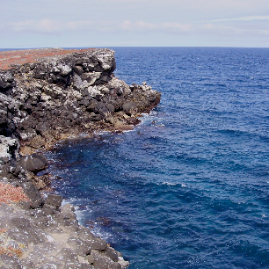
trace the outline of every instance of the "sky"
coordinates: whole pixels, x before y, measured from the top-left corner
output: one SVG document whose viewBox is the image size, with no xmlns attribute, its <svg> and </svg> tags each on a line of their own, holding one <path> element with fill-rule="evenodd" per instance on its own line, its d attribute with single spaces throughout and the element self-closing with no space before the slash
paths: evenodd
<svg viewBox="0 0 269 269">
<path fill-rule="evenodd" d="M 147 46 L 170 47 L 262 47 L 269 48 L 269 0 L 132 0 L 0 0 L 0 48 L 29 48 L 52 47 L 126 47 Z"/>
</svg>

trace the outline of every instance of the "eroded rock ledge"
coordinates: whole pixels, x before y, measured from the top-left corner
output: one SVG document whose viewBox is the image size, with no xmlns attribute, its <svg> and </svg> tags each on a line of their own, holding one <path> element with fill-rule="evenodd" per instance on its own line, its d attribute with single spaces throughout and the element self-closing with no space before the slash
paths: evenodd
<svg viewBox="0 0 269 269">
<path fill-rule="evenodd" d="M 97 130 L 119 131 L 130 130 L 138 122 L 142 112 L 148 112 L 160 102 L 161 94 L 145 84 L 141 85 L 128 85 L 114 76 L 113 72 L 116 68 L 114 52 L 108 49 L 95 49 L 73 50 L 52 49 L 9 52 L 7 58 L 0 54 L 0 191 L 2 195 L 0 202 L 0 268 L 126 268 L 129 264 L 123 259 L 121 254 L 112 248 L 100 238 L 96 237 L 86 228 L 78 224 L 71 205 L 61 206 L 62 197 L 52 194 L 43 197 L 39 191 L 49 186 L 49 175 L 37 176 L 37 172 L 47 167 L 47 161 L 39 151 L 48 148 L 59 140 L 72 137 L 76 137 L 81 134 L 90 136 Z M 19 64 L 14 65 L 15 58 Z M 8 67 L 8 62 L 13 65 Z"/>
</svg>

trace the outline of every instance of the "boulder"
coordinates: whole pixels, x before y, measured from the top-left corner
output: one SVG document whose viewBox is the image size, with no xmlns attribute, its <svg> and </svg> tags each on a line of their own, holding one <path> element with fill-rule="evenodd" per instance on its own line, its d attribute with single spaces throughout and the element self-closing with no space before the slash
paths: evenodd
<svg viewBox="0 0 269 269">
<path fill-rule="evenodd" d="M 40 153 L 34 153 L 34 154 L 21 157 L 21 159 L 19 163 L 22 168 L 24 169 L 35 173 L 44 169 L 47 168 L 48 164 L 48 162 L 44 155 Z"/>
</svg>

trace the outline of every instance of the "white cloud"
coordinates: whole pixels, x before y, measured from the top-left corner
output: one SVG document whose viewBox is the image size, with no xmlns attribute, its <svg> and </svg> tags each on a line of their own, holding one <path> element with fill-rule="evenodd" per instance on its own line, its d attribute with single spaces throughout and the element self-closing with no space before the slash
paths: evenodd
<svg viewBox="0 0 269 269">
<path fill-rule="evenodd" d="M 11 29 L 17 32 L 30 32 L 49 33 L 55 33 L 60 31 L 63 30 L 63 24 L 59 22 L 53 21 L 48 19 L 44 19 L 40 21 L 31 20 L 23 21 L 12 23 L 10 25 Z"/>
<path fill-rule="evenodd" d="M 104 22 L 88 21 L 74 21 L 64 22 L 47 19 L 44 19 L 39 21 L 33 20 L 22 21 L 9 24 L 9 28 L 17 32 L 30 32 L 52 34 L 58 33 L 66 31 L 76 31 L 81 30 L 88 31 L 86 30 L 104 31 L 108 31 L 112 29 L 111 27 L 113 23 L 102 21 Z"/>
<path fill-rule="evenodd" d="M 193 32 L 194 28 L 192 24 L 188 23 L 189 24 L 172 23 L 162 23 L 160 29 L 179 33 L 188 33 Z"/>
<path fill-rule="evenodd" d="M 29 31 L 36 31 L 44 33 L 51 33 L 56 32 L 61 30 L 62 28 L 61 24 L 57 23 L 54 22 L 54 21 L 46 19 L 39 21 L 30 20 L 12 23 L 11 26 L 12 29 L 18 32 Z"/>
<path fill-rule="evenodd" d="M 255 15 L 257 16 L 249 16 L 234 18 L 228 18 L 213 20 L 207 21 L 210 22 L 231 22 L 235 21 L 233 22 L 240 21 L 267 21 L 269 20 L 269 16 Z"/>
<path fill-rule="evenodd" d="M 190 24 L 170 23 L 172 22 L 162 23 L 149 23 L 142 21 L 132 22 L 127 20 L 122 23 L 121 22 L 120 28 L 125 31 L 145 32 L 156 31 L 163 31 L 181 33 L 187 33 L 192 31 L 194 27 Z"/>
<path fill-rule="evenodd" d="M 269 38 L 269 30 L 260 28 L 258 27 L 252 27 L 236 26 L 230 25 L 232 26 L 226 25 L 222 25 L 207 23 L 208 24 L 203 24 L 198 26 L 196 30 L 200 31 L 200 33 L 205 34 L 209 34 L 217 36 L 237 36 L 235 37 L 244 36 L 268 36 Z"/>
<path fill-rule="evenodd" d="M 94 32 L 115 34 L 120 35 L 126 33 L 149 35 L 153 33 L 160 35 L 166 34 L 175 35 L 195 35 L 204 36 L 208 35 L 223 36 L 269 36 L 269 29 L 262 24 L 256 23 L 258 21 L 269 20 L 269 16 L 254 16 L 250 17 L 247 17 L 205 22 L 195 22 L 189 23 L 167 22 L 157 23 L 147 22 L 142 20 L 133 22 L 129 20 L 126 20 L 122 22 L 110 21 L 89 21 L 85 20 L 71 21 L 66 22 L 47 19 L 39 20 L 41 21 L 32 20 L 28 20 L 9 24 L 9 28 L 13 31 L 18 32 L 25 33 L 52 34 L 50 35 L 59 34 L 63 34 L 73 32 L 80 32 L 85 34 L 89 34 Z"/>
<path fill-rule="evenodd" d="M 142 21 L 132 22 L 128 20 L 126 20 L 120 24 L 120 28 L 123 30 L 128 31 L 144 31 L 157 30 L 158 28 L 158 24 L 149 23 Z"/>
<path fill-rule="evenodd" d="M 176 34 L 180 35 L 185 34 L 196 34 L 201 35 L 213 34 L 218 36 L 223 35 L 227 36 L 228 35 L 232 36 L 234 35 L 238 36 L 239 35 L 251 35 L 251 36 L 255 35 L 268 36 L 269 32 L 269 29 L 261 27 L 260 25 L 247 25 L 242 24 L 238 25 L 223 24 L 211 22 L 212 23 L 189 23 L 183 24 L 174 22 L 156 23 L 149 23 L 142 21 L 134 22 L 128 21 L 124 21 L 120 26 L 121 29 L 125 31 L 138 33 L 139 32 L 143 33 L 158 32 L 164 32 L 172 34 Z"/>
</svg>

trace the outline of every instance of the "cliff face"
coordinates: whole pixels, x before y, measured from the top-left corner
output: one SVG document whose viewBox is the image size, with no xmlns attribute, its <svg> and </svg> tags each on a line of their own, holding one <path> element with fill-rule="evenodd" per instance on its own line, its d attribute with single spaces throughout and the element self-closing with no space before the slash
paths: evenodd
<svg viewBox="0 0 269 269">
<path fill-rule="evenodd" d="M 4 199 L 0 200 L 0 266 L 12 266 L 6 268 L 46 268 L 42 265 L 52 266 L 47 268 L 124 268 L 129 264 L 123 260 L 120 253 L 111 248 L 106 242 L 95 236 L 87 229 L 79 225 L 70 205 L 60 206 L 62 198 L 50 193 L 46 199 L 41 195 L 39 190 L 45 189 L 49 184 L 49 175 L 37 176 L 37 172 L 47 167 L 48 163 L 42 154 L 35 152 L 53 145 L 56 141 L 70 137 L 75 137 L 82 133 L 90 135 L 96 130 L 120 131 L 132 129 L 134 125 L 138 123 L 142 112 L 148 112 L 160 102 L 160 93 L 153 90 L 144 83 L 140 85 L 128 85 L 114 76 L 113 72 L 116 68 L 114 51 L 105 49 L 65 50 L 59 49 L 50 50 L 32 50 L 0 53 L 0 193 Z M 18 65 L 8 66 L 13 63 Z"/>
<path fill-rule="evenodd" d="M 53 144 L 53 141 L 83 132 L 89 133 L 95 129 L 122 130 L 127 129 L 137 122 L 138 113 L 148 112 L 159 103 L 161 95 L 146 85 L 135 85 L 129 86 L 123 81 L 116 78 L 113 73 L 116 67 L 113 51 L 106 49 L 93 49 L 82 52 L 77 52 L 56 57 L 44 58 L 36 62 L 21 65 L 0 73 L 0 134 L 7 136 L 14 135 L 20 139 L 22 146 L 28 146 L 28 152 L 46 145 Z"/>
</svg>

